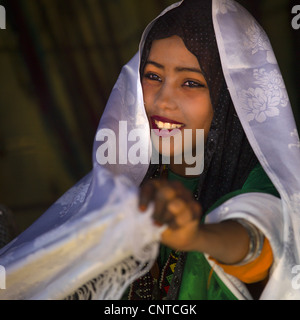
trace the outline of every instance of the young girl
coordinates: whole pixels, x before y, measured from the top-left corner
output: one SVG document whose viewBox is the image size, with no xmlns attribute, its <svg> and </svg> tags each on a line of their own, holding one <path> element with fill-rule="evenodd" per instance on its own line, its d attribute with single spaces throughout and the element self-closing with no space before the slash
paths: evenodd
<svg viewBox="0 0 300 320">
<path fill-rule="evenodd" d="M 190 129 L 195 133 L 196 129 L 204 129 L 205 152 L 204 161 L 204 172 L 193 177 L 186 175 L 186 168 L 191 165 L 185 163 L 183 155 L 180 164 L 175 163 L 176 145 L 171 142 L 170 150 L 171 162 L 166 170 L 169 183 L 162 179 L 145 182 L 141 189 L 140 204 L 142 210 L 147 208 L 150 202 L 155 201 L 153 217 L 158 222 L 169 226 L 162 235 L 161 257 L 151 271 L 132 285 L 129 296 L 133 299 L 173 298 L 194 299 L 231 299 L 235 297 L 227 288 L 218 277 L 202 254 L 205 253 L 228 273 L 235 276 L 244 283 L 256 283 L 255 288 L 257 292 L 262 289 L 273 261 L 272 252 L 268 240 L 256 225 L 245 219 L 232 218 L 213 224 L 200 224 L 200 218 L 209 212 L 211 208 L 238 194 L 249 192 L 265 192 L 277 196 L 277 191 L 262 169 L 246 137 L 232 103 L 223 74 L 213 27 L 211 1 L 201 1 L 185 1 L 178 7 L 168 12 L 156 21 L 146 37 L 141 62 L 140 72 L 146 112 L 152 130 L 171 128 L 171 124 L 177 124 L 182 132 L 182 146 L 185 142 L 185 130 Z M 160 154 L 164 154 L 163 144 L 155 146 Z M 194 133 L 192 149 L 196 149 Z M 160 140 L 166 139 L 161 135 Z"/>
<path fill-rule="evenodd" d="M 3 294 L 9 298 L 63 298 L 120 297 L 128 286 L 123 298 L 137 299 L 300 299 L 300 294 L 297 274 L 300 263 L 300 200 L 300 143 L 295 123 L 283 81 L 267 36 L 250 14 L 233 0 L 184 0 L 169 7 L 147 27 L 142 38 L 139 51 L 123 69 L 110 97 L 100 122 L 93 149 L 94 170 L 56 202 L 43 216 L 18 238 L 0 252 L 0 262 L 8 272 L 9 285 Z M 197 156 L 197 130 L 204 130 L 204 166 L 202 172 L 189 171 L 194 165 L 183 156 L 187 148 L 193 157 Z M 138 203 L 127 201 L 131 188 L 129 184 L 122 185 L 121 174 L 127 176 L 135 186 L 140 188 Z M 152 151 L 160 154 L 160 163 L 145 161 L 143 156 L 151 150 L 151 134 L 153 139 Z M 161 242 L 158 258 L 154 242 L 158 234 Z M 170 135 L 174 136 L 170 141 L 170 149 L 166 150 L 163 143 Z M 120 288 L 115 295 L 105 294 L 114 288 Z M 137 133 L 141 134 L 139 143 L 132 137 Z M 108 160 L 120 160 L 106 163 L 103 159 L 106 153 Z M 114 180 L 109 177 L 106 170 L 115 175 Z M 118 148 L 113 152 L 109 147 L 113 144 Z M 165 156 L 170 157 L 170 163 L 164 162 Z M 193 139 L 189 139 L 188 132 L 192 132 Z M 31 272 L 36 266 L 40 272 Z M 69 295 L 81 285 L 74 295 Z"/>
<path fill-rule="evenodd" d="M 205 146 L 204 159 L 204 171 L 198 176 L 192 177 L 185 175 L 188 163 L 175 164 L 176 146 L 171 143 L 171 161 L 169 166 L 150 166 L 140 192 L 140 207 L 142 211 L 154 201 L 154 219 L 159 223 L 169 225 L 162 235 L 160 257 L 149 273 L 132 284 L 129 293 L 129 299 L 234 299 L 244 297 L 259 298 L 270 294 L 281 299 L 284 295 L 275 283 L 274 274 L 280 274 L 280 281 L 287 286 L 291 298 L 294 293 L 282 269 L 275 267 L 279 264 L 286 263 L 291 271 L 298 261 L 287 247 L 288 241 L 295 250 L 294 238 L 299 235 L 299 221 L 294 209 L 289 210 L 289 217 L 282 218 L 282 209 L 286 214 L 285 202 L 298 206 L 295 200 L 299 195 L 299 178 L 293 176 L 294 162 L 299 164 L 299 142 L 295 125 L 289 112 L 285 114 L 288 98 L 271 46 L 263 30 L 247 12 L 233 1 L 214 1 L 186 0 L 157 19 L 146 31 L 140 68 L 145 107 L 151 130 L 168 128 L 175 123 L 182 131 L 182 144 L 184 144 L 184 129 L 204 129 Z M 294 234 L 291 226 L 283 231 L 283 225 L 287 223 L 286 218 L 296 222 Z M 293 157 L 283 161 L 285 151 L 293 153 Z M 155 146 L 160 154 L 164 153 L 162 143 Z M 298 142 L 289 145 L 292 135 Z"/>
</svg>

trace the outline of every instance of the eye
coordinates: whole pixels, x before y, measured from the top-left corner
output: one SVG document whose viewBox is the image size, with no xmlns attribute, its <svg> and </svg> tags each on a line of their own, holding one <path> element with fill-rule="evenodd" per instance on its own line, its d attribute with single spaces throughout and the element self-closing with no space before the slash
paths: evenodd
<svg viewBox="0 0 300 320">
<path fill-rule="evenodd" d="M 205 85 L 199 82 L 192 80 L 187 80 L 189 81 L 185 81 L 183 85 L 183 86 L 191 88 L 201 88 L 205 87 Z"/>
<path fill-rule="evenodd" d="M 160 81 L 160 82 L 162 81 L 160 77 L 156 74 L 154 73 L 149 72 L 145 74 L 144 73 L 144 77 L 150 80 L 155 81 Z"/>
</svg>

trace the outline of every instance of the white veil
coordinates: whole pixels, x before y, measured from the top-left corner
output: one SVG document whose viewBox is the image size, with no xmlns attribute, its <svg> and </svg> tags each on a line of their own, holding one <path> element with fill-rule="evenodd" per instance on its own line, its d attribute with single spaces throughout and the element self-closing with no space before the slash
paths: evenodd
<svg viewBox="0 0 300 320">
<path fill-rule="evenodd" d="M 229 0 L 213 0 L 213 21 L 224 74 L 235 108 L 251 145 L 258 159 L 280 194 L 281 200 L 269 195 L 255 194 L 243 195 L 230 200 L 208 216 L 207 222 L 233 218 L 245 218 L 257 225 L 269 239 L 273 250 L 274 260 L 268 283 L 260 298 L 265 299 L 300 299 L 300 294 L 297 274 L 300 266 L 300 143 L 298 134 L 287 93 L 277 62 L 267 35 L 250 14 L 236 2 Z M 227 282 L 233 281 L 229 286 L 235 286 L 244 292 L 236 279 L 225 276 Z"/>
<path fill-rule="evenodd" d="M 93 149 L 93 170 L 55 202 L 43 215 L 18 237 L 0 250 L 0 264 L 5 270 L 5 289 L 0 290 L 0 299 L 71 299 L 75 296 L 80 299 L 120 299 L 124 291 L 132 281 L 147 272 L 157 258 L 160 235 L 164 227 L 154 226 L 151 216 L 151 208 L 143 214 L 137 209 L 137 188 L 148 170 L 151 148 L 149 124 L 145 112 L 139 73 L 140 56 L 139 51 L 123 68 L 112 91 L 99 124 L 95 137 Z M 108 151 L 101 153 L 101 147 L 112 146 L 107 141 L 115 141 L 116 148 L 106 164 L 99 163 Z M 140 158 L 135 157 L 136 164 L 129 158 L 130 149 L 137 147 Z M 120 128 L 120 121 L 125 128 L 126 132 Z"/>
<path fill-rule="evenodd" d="M 137 202 L 137 188 L 148 168 L 148 160 L 144 163 L 121 165 L 110 163 L 100 166 L 97 157 L 101 145 L 105 145 L 105 141 L 100 141 L 103 137 L 115 132 L 117 144 L 120 136 L 123 142 L 117 150 L 124 156 L 135 142 L 127 141 L 128 149 L 124 149 L 124 137 L 118 134 L 120 121 L 126 121 L 128 133 L 135 128 L 141 135 L 140 153 L 149 156 L 150 142 L 148 123 L 144 109 L 139 78 L 139 55 L 137 54 L 123 69 L 113 89 L 95 137 L 93 157 L 93 170 L 60 198 L 35 222 L 17 238 L 0 250 L 0 265 L 4 267 L 6 272 L 6 289 L 0 291 L 0 299 L 71 299 L 75 290 L 78 299 L 119 299 L 126 288 L 133 280 L 149 270 L 156 258 L 161 230 L 152 223 L 151 208 L 144 214 L 139 212 Z"/>
<path fill-rule="evenodd" d="M 93 170 L 50 207 L 33 225 L 0 251 L 0 264 L 6 269 L 6 290 L 0 290 L 0 299 L 62 299 L 70 296 L 76 289 L 79 298 L 108 299 L 119 299 L 129 283 L 147 271 L 156 257 L 161 229 L 152 225 L 151 208 L 145 215 L 137 211 L 137 188 L 147 171 L 151 150 L 149 127 L 144 108 L 141 86 L 139 79 L 139 52 L 123 69 L 112 92 L 99 125 L 95 139 L 93 153 Z M 213 0 L 213 21 L 224 73 L 229 90 L 237 112 L 249 140 L 258 158 L 279 192 L 281 199 L 268 195 L 254 193 L 233 198 L 209 214 L 207 223 L 235 217 L 246 218 L 261 228 L 270 241 L 274 256 L 274 262 L 268 283 L 261 297 L 267 299 L 300 299 L 299 284 L 295 280 L 300 253 L 300 142 L 285 87 L 268 38 L 252 16 L 233 0 Z M 100 165 L 97 156 L 100 146 L 105 144 L 102 134 L 116 133 L 117 154 L 112 156 L 125 162 L 129 151 L 138 141 L 127 139 L 118 134 L 120 121 L 124 121 L 128 133 L 136 129 L 143 143 L 138 144 L 140 153 L 146 161 L 131 163 L 127 157 L 127 163 L 119 165 L 113 164 Z M 251 298 L 241 282 L 225 273 L 217 266 L 213 266 L 220 277 L 239 298 Z M 162 14 L 180 4 L 179 2 L 167 8 Z M 85 284 L 85 289 L 77 290 Z M 147 33 L 146 29 L 141 44 Z"/>
</svg>

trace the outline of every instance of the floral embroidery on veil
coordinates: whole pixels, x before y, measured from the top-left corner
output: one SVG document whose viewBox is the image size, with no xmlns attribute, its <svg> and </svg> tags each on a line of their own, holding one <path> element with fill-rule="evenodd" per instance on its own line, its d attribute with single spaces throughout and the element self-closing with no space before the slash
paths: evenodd
<svg viewBox="0 0 300 320">
<path fill-rule="evenodd" d="M 266 53 L 267 62 L 272 63 L 270 64 L 275 64 L 277 63 L 276 58 L 273 52 L 271 44 L 268 38 L 263 29 L 261 29 L 253 20 L 251 24 L 248 28 L 246 32 L 246 37 L 244 41 L 244 45 L 246 49 L 250 49 L 253 55 L 260 51 L 265 51 Z"/>
<path fill-rule="evenodd" d="M 88 189 L 90 185 L 89 183 L 85 183 L 83 182 L 78 185 L 70 189 L 68 193 L 66 193 L 60 198 L 55 202 L 55 205 L 60 205 L 63 209 L 58 213 L 59 217 L 64 217 L 68 212 L 70 208 L 71 207 L 75 205 L 83 203 L 85 200 Z"/>
<path fill-rule="evenodd" d="M 247 120 L 250 121 L 255 120 L 258 122 L 264 122 L 269 117 L 279 116 L 279 111 L 278 107 L 283 107 L 287 106 L 288 99 L 285 86 L 282 77 L 276 69 L 269 72 L 262 68 L 260 69 L 254 69 L 253 72 L 254 83 L 259 86 L 255 88 L 250 88 L 247 90 L 242 90 L 240 96 L 242 104 L 242 108 L 247 111 Z"/>
</svg>

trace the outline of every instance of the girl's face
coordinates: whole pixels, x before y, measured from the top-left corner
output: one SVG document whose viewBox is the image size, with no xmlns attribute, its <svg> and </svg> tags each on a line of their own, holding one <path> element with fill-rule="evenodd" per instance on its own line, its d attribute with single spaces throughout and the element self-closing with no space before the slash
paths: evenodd
<svg viewBox="0 0 300 320">
<path fill-rule="evenodd" d="M 142 79 L 142 83 L 143 93 L 146 111 L 151 129 L 157 133 L 159 139 L 163 139 L 163 133 L 157 129 L 171 129 L 178 128 L 182 134 L 182 152 L 184 148 L 184 133 L 185 129 L 192 129 L 193 136 L 192 147 L 194 149 L 196 142 L 196 129 L 204 129 L 204 139 L 206 140 L 210 127 L 213 116 L 213 112 L 208 87 L 199 65 L 197 58 L 186 48 L 181 38 L 177 36 L 154 41 L 152 45 L 148 59 L 146 63 Z M 171 139 L 170 156 L 174 156 L 177 151 L 173 139 Z M 161 142 L 157 147 L 159 153 L 163 154 Z"/>
</svg>

